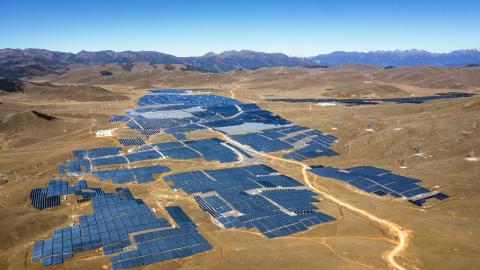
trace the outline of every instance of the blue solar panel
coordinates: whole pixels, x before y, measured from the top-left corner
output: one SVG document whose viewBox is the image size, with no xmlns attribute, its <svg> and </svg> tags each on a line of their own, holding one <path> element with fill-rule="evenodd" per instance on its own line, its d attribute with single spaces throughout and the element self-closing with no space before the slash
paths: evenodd
<svg viewBox="0 0 480 270">
<path fill-rule="evenodd" d="M 106 193 L 97 188 L 89 188 L 86 181 L 82 180 L 77 182 L 72 186 L 69 186 L 67 181 L 65 180 L 54 179 L 49 181 L 46 188 L 35 188 L 31 190 L 30 195 L 30 199 L 32 206 L 40 210 L 43 210 L 50 207 L 59 206 L 61 201 L 60 196 L 72 194 L 77 195 L 83 197 L 78 201 L 88 201 L 93 197 L 108 196 L 112 193 Z"/>
<path fill-rule="evenodd" d="M 112 115 L 112 116 L 109 121 L 110 122 L 124 122 L 127 118 L 126 116 L 118 115 Z"/>
<path fill-rule="evenodd" d="M 121 148 L 117 147 L 104 147 L 102 148 L 89 149 L 81 150 L 74 150 L 73 152 L 73 156 L 79 159 L 82 159 L 87 157 L 90 158 L 101 157 L 119 154 L 121 150 Z"/>
<path fill-rule="evenodd" d="M 111 179 L 113 183 L 122 183 L 136 181 L 139 183 L 154 181 L 154 174 L 168 172 L 171 170 L 169 167 L 163 166 L 153 165 L 155 166 L 150 166 L 134 168 L 112 169 L 108 170 L 96 171 L 92 174 L 96 176 L 103 180 Z"/>
<path fill-rule="evenodd" d="M 188 95 L 181 93 L 165 93 L 155 92 L 152 94 L 146 95 L 140 98 L 137 103 L 139 106 L 171 104 L 175 104 L 197 106 L 206 106 L 226 104 L 234 105 L 241 103 L 233 99 L 228 98 L 221 96 L 208 94 Z"/>
<path fill-rule="evenodd" d="M 429 101 L 441 99 L 446 99 L 468 97 L 476 95 L 471 93 L 453 92 L 448 92 L 446 93 L 440 93 L 435 95 L 418 97 L 391 98 L 377 99 L 342 99 L 335 98 L 323 99 L 314 99 L 310 98 L 304 99 L 270 99 L 267 101 L 288 102 L 309 102 L 318 103 L 329 102 L 342 103 L 348 106 L 359 105 L 376 105 L 382 103 L 399 103 L 420 104 Z"/>
<path fill-rule="evenodd" d="M 122 156 L 110 156 L 108 157 L 104 157 L 92 159 L 90 160 L 92 165 L 95 166 L 115 165 L 118 164 L 125 164 L 129 162 Z"/>
<path fill-rule="evenodd" d="M 145 143 L 143 139 L 138 137 L 136 138 L 119 138 L 118 140 L 122 145 L 129 146 L 144 145 Z"/>
<path fill-rule="evenodd" d="M 250 146 L 258 151 L 267 152 L 273 152 L 288 149 L 293 147 L 292 145 L 284 141 L 277 139 L 272 140 L 261 135 L 256 133 L 249 133 L 242 135 L 235 135 L 231 136 L 234 140 L 246 145 Z"/>
<path fill-rule="evenodd" d="M 177 159 L 203 158 L 206 160 L 215 160 L 224 163 L 237 161 L 238 158 L 234 151 L 224 145 L 225 141 L 215 138 L 210 139 L 194 140 L 189 140 L 181 142 L 172 142 L 158 143 L 149 145 L 145 145 L 125 155 L 129 162 L 133 162 L 166 157 Z"/>
<path fill-rule="evenodd" d="M 136 151 L 125 155 L 129 162 L 133 162 L 149 160 L 158 159 L 163 158 L 163 156 L 158 152 L 154 150 L 149 150 L 145 151 L 141 150 L 143 151 Z"/>
<path fill-rule="evenodd" d="M 68 161 L 59 165 L 58 169 L 60 174 L 64 174 L 75 175 L 87 173 L 91 171 L 91 162 L 85 159 L 80 159 L 78 160 L 74 160 Z"/>
<path fill-rule="evenodd" d="M 311 204 L 319 201 L 313 197 L 317 194 L 307 189 L 297 181 L 289 177 L 281 175 L 270 167 L 263 165 L 253 165 L 244 167 L 213 170 L 197 171 L 175 174 L 164 177 L 166 181 L 172 182 L 172 187 L 182 189 L 188 193 L 197 193 L 194 197 L 201 209 L 208 213 L 226 228 L 239 228 L 243 227 L 250 228 L 255 227 L 267 237 L 277 237 L 305 230 L 314 225 L 323 222 L 334 220 L 331 216 L 315 211 L 316 207 Z"/>
<path fill-rule="evenodd" d="M 333 156 L 338 154 L 329 147 L 337 139 L 330 135 L 304 127 L 297 126 L 279 116 L 260 108 L 254 104 L 245 104 L 233 99 L 211 94 L 195 94 L 191 92 L 182 90 L 169 92 L 173 89 L 162 90 L 158 89 L 140 98 L 138 102 L 139 108 L 134 109 L 127 112 L 129 120 L 125 122 L 131 128 L 137 130 L 146 136 L 150 136 L 163 131 L 173 136 L 179 141 L 187 141 L 187 133 L 199 129 L 211 128 L 224 133 L 223 128 L 255 123 L 276 126 L 262 131 L 253 131 L 242 134 L 231 134 L 231 138 L 242 144 L 250 146 L 257 151 L 272 152 L 283 150 L 291 150 L 282 157 L 299 161 L 324 156 Z M 172 150 L 167 150 L 169 156 L 176 158 L 193 158 L 197 156 L 190 151 L 184 149 Z M 206 152 L 202 154 L 208 160 L 218 160 L 222 162 L 230 162 L 235 160 L 231 154 L 221 154 L 221 158 L 215 159 L 214 153 Z M 239 151 L 247 157 L 251 157 L 244 151 Z"/>
<path fill-rule="evenodd" d="M 105 255 L 117 253 L 111 259 L 113 269 L 119 269 L 142 265 L 183 257 L 210 250 L 212 246 L 197 232 L 195 223 L 177 206 L 172 206 L 165 208 L 180 227 L 174 229 L 165 218 L 157 218 L 142 200 L 135 199 L 127 188 L 117 188 L 116 193 L 109 196 L 92 198 L 93 213 L 86 215 L 80 216 L 80 222 L 71 226 L 55 230 L 52 238 L 35 241 L 32 250 L 32 260 L 41 260 L 44 266 L 60 264 L 77 253 L 102 247 Z M 134 233 L 135 247 L 131 241 L 129 233 Z M 124 248 L 129 246 L 134 247 L 125 252 Z M 78 187 L 85 185 L 79 184 Z"/>
<path fill-rule="evenodd" d="M 193 226 L 195 227 L 196 225 L 185 213 L 179 206 L 167 206 L 169 207 L 165 207 L 165 209 L 176 223 L 181 227 L 186 226 Z"/>
<path fill-rule="evenodd" d="M 313 166 L 309 170 L 318 175 L 343 181 L 369 193 L 373 193 L 379 196 L 383 196 L 389 194 L 395 198 L 404 197 L 410 202 L 421 207 L 429 198 L 438 198 L 435 194 L 443 194 L 438 197 L 448 196 L 442 193 L 431 193 L 431 191 L 418 185 L 420 180 L 407 177 L 395 174 L 388 170 L 383 169 L 370 166 L 361 166 L 344 169 L 338 169 L 333 167 Z"/>
</svg>

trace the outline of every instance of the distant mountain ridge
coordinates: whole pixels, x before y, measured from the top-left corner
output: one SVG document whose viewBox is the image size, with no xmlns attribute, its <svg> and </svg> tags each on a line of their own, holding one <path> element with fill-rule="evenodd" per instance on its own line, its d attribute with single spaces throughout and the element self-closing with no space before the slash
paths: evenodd
<svg viewBox="0 0 480 270">
<path fill-rule="evenodd" d="M 348 63 L 361 64 L 368 64 L 382 66 L 418 66 L 422 65 L 447 66 L 467 65 L 480 63 L 480 51 L 476 49 L 453 51 L 449 53 L 432 53 L 422 50 L 355 52 L 336 52 L 303 58 L 290 56 L 280 53 L 268 53 L 245 50 L 237 51 L 226 51 L 219 54 L 213 53 L 208 53 L 202 56 L 190 57 L 180 57 L 153 51 L 127 51 L 117 52 L 109 50 L 93 52 L 83 51 L 76 53 L 59 52 L 40 49 L 0 49 L 0 76 L 16 78 L 38 76 L 53 74 L 60 74 L 66 72 L 72 64 L 129 64 L 141 62 L 147 62 L 153 64 L 183 64 L 192 66 L 201 70 L 216 72 L 224 72 L 239 68 L 254 69 L 265 67 L 285 66 L 290 67 L 300 66 L 313 67 L 321 65 L 332 66 Z"/>
<path fill-rule="evenodd" d="M 433 53 L 423 50 L 405 50 L 358 52 L 350 52 L 338 51 L 327 54 L 322 54 L 311 58 L 318 63 L 333 66 L 348 63 L 361 64 L 365 64 L 381 66 L 438 66 L 442 67 L 455 66 L 461 66 L 480 63 L 480 51 L 476 49 L 458 50 L 447 53 Z"/>
</svg>

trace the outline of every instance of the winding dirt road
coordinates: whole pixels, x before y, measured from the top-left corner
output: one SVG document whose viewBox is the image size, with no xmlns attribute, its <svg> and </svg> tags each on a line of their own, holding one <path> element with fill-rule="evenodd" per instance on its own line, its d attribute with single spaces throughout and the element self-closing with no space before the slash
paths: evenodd
<svg viewBox="0 0 480 270">
<path fill-rule="evenodd" d="M 318 189 L 311 183 L 308 173 L 308 166 L 304 163 L 293 160 L 286 159 L 263 153 L 257 151 L 248 146 L 239 143 L 222 133 L 218 133 L 227 141 L 245 150 L 266 158 L 291 164 L 301 167 L 302 174 L 305 182 L 309 188 L 315 191 L 327 199 L 351 211 L 367 218 L 386 228 L 390 232 L 395 243 L 395 246 L 384 254 L 384 257 L 388 265 L 390 265 L 392 269 L 402 270 L 406 270 L 406 268 L 398 263 L 396 259 L 406 248 L 408 244 L 409 233 L 399 225 L 395 223 L 377 216 L 374 214 L 343 201 L 337 198 L 333 195 Z M 234 90 L 241 88 L 238 84 L 241 80 L 233 83 L 234 87 L 230 91 L 232 99 L 234 96 Z"/>
</svg>

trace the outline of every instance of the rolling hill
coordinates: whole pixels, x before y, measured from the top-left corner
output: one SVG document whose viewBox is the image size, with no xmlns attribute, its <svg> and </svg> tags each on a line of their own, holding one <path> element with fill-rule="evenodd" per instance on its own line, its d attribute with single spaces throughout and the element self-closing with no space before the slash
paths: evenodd
<svg viewBox="0 0 480 270">
<path fill-rule="evenodd" d="M 213 53 L 208 53 L 202 56 L 188 57 L 180 57 L 153 51 L 127 51 L 117 52 L 109 50 L 96 52 L 82 51 L 75 53 L 59 52 L 40 49 L 0 49 L 0 76 L 13 78 L 34 77 L 54 74 L 62 74 L 71 69 L 72 65 L 84 64 L 91 65 L 121 64 L 125 69 L 130 69 L 130 65 L 136 63 L 163 64 L 179 64 L 184 65 L 191 70 L 200 70 L 206 72 L 225 72 L 237 69 L 256 69 L 264 67 L 295 67 L 299 66 L 308 67 L 315 67 L 334 66 L 349 63 L 375 65 L 384 67 L 391 66 L 437 66 L 442 67 L 475 65 L 480 63 L 480 51 L 476 49 L 466 50 L 459 50 L 448 53 L 431 53 L 423 50 L 389 51 L 355 52 L 336 52 L 303 58 L 290 56 L 280 53 L 268 53 L 245 50 L 237 51 L 226 51 L 219 54 Z"/>
</svg>

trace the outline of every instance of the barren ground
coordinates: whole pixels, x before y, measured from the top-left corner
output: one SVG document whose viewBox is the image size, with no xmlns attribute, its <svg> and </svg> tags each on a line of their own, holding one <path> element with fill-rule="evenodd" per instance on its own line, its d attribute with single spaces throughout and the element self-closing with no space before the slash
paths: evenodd
<svg viewBox="0 0 480 270">
<path fill-rule="evenodd" d="M 42 95 L 10 94 L 0 95 L 0 250 L 0 269 L 41 269 L 40 263 L 30 261 L 33 241 L 51 236 L 54 229 L 75 223 L 74 214 L 89 213 L 90 203 L 78 204 L 68 200 L 59 207 L 39 211 L 30 206 L 28 196 L 31 188 L 45 186 L 48 180 L 57 177 L 57 165 L 70 157 L 69 153 L 75 149 L 117 145 L 115 138 L 96 138 L 90 130 L 120 127 L 116 135 L 132 132 L 116 123 L 108 123 L 109 117 L 135 105 L 136 100 L 149 88 L 192 87 L 212 88 L 211 92 L 253 102 L 291 121 L 335 135 L 340 139 L 333 147 L 341 155 L 334 157 L 311 159 L 305 163 L 346 167 L 358 165 L 372 165 L 388 169 L 400 174 L 423 180 L 422 186 L 439 189 L 451 197 L 444 201 L 433 200 L 421 209 L 403 201 L 374 196 L 351 188 L 337 181 L 309 175 L 314 187 L 343 201 L 401 226 L 409 234 L 408 245 L 396 260 L 407 269 L 480 269 L 480 225 L 480 187 L 477 182 L 480 175 L 480 163 L 464 159 L 472 149 L 480 156 L 480 96 L 415 104 L 389 104 L 370 106 L 322 106 L 311 103 L 268 102 L 264 98 L 377 97 L 419 96 L 450 91 L 466 91 L 480 94 L 480 68 L 403 68 L 388 70 L 359 66 L 348 66 L 332 69 L 276 68 L 213 74 L 176 71 L 167 72 L 160 66 L 138 65 L 129 73 L 114 65 L 105 67 L 79 67 L 61 76 L 36 79 L 57 84 L 95 85 L 131 99 L 112 101 L 75 101 L 68 96 Z M 221 230 L 210 221 L 210 216 L 199 208 L 191 197 L 180 191 L 174 193 L 158 175 L 157 181 L 140 185 L 127 184 L 135 196 L 143 199 L 151 208 L 178 203 L 199 226 L 199 230 L 213 246 L 213 250 L 183 259 L 148 265 L 145 269 L 270 269 L 303 269 L 385 269 L 390 267 L 383 255 L 394 247 L 396 239 L 384 227 L 321 196 L 320 210 L 336 217 L 336 221 L 317 226 L 305 232 L 275 239 L 267 239 L 254 230 Z M 109 258 L 98 250 L 78 254 L 61 265 L 48 267 L 52 269 L 99 269 L 103 266 L 110 268 Z M 233 165 L 199 160 L 167 160 L 157 162 L 172 168 L 172 173 Z M 302 173 L 298 166 L 265 157 L 264 163 L 302 182 Z M 86 177 L 90 185 L 112 190 L 118 185 Z M 32 114 L 31 109 L 57 116 L 57 120 L 47 121 Z M 191 134 L 190 138 L 212 137 L 208 130 Z M 102 77 L 98 72 L 110 69 L 115 75 Z M 168 140 L 168 136 L 153 136 L 152 142 Z M 406 160 L 407 168 L 399 169 L 400 159 Z M 414 148 L 419 148 L 426 156 L 416 156 Z M 375 132 L 365 131 L 369 121 Z M 398 120 L 402 129 L 394 130 Z M 331 130 L 334 122 L 337 129 Z"/>
</svg>

